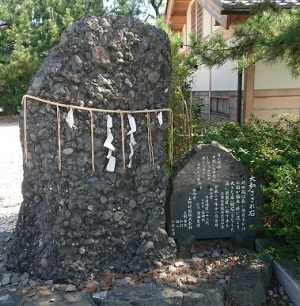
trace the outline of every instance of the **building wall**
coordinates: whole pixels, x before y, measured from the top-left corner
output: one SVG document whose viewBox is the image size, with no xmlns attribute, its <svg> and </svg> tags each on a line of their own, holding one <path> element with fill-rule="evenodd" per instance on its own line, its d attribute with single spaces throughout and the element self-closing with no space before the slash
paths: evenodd
<svg viewBox="0 0 300 306">
<path fill-rule="evenodd" d="M 258 63 L 253 70 L 249 69 L 250 73 L 246 73 L 247 79 L 244 85 L 243 103 L 244 119 L 248 119 L 252 114 L 269 122 L 273 122 L 278 120 L 271 115 L 276 114 L 283 114 L 287 113 L 299 116 L 300 112 L 300 79 L 293 79 L 282 62 L 275 65 L 266 65 L 262 63 Z M 212 122 L 220 120 L 236 120 L 237 90 L 237 86 L 238 78 L 232 62 L 229 62 L 224 65 L 210 70 L 202 66 L 194 75 L 191 89 L 194 97 L 202 97 L 204 115 Z M 215 32 L 223 32 L 227 38 L 230 38 L 233 29 L 226 30 L 219 26 L 215 26 L 215 22 L 212 16 L 203 8 L 203 22 L 202 37 L 207 38 Z M 215 96 L 218 97 L 229 97 L 230 101 L 230 115 L 228 116 L 213 113 L 209 114 L 209 110 L 211 105 L 211 98 Z M 187 22 L 183 29 L 184 40 L 185 44 L 189 45 L 189 34 L 191 30 L 191 8 L 193 1 L 191 1 L 187 14 Z"/>
<path fill-rule="evenodd" d="M 209 36 L 212 32 L 213 31 L 212 26 L 212 18 L 210 14 L 204 9 L 203 10 L 203 38 L 205 38 Z"/>
<path fill-rule="evenodd" d="M 220 67 L 213 67 L 211 70 L 203 66 L 196 71 L 193 77 L 193 81 L 191 89 L 194 97 L 201 97 L 203 105 L 202 109 L 203 115 L 210 124 L 221 120 L 236 120 L 237 82 L 237 71 L 235 71 L 232 62 L 229 62 Z M 215 32 L 223 31 L 222 27 L 216 25 L 214 18 L 203 8 L 203 24 L 202 37 L 207 38 Z M 223 96 L 229 105 L 230 113 L 228 114 L 218 113 L 213 111 L 209 112 L 214 97 L 218 97 L 218 99 L 222 99 Z M 188 17 L 187 25 L 189 25 L 189 17 Z M 190 10 L 188 13 L 190 17 Z"/>
<path fill-rule="evenodd" d="M 203 38 L 205 38 L 209 37 L 212 33 L 222 28 L 220 27 L 222 26 L 216 26 L 215 20 L 204 8 L 203 11 Z"/>
<path fill-rule="evenodd" d="M 276 116 L 288 114 L 299 117 L 300 113 L 300 89 L 294 90 L 285 89 L 283 90 L 262 90 L 254 91 L 253 112 L 254 115 L 268 122 L 276 122 L 277 120 Z"/>
<path fill-rule="evenodd" d="M 209 95 L 209 91 L 198 91 L 192 93 L 193 103 L 195 105 L 201 105 L 202 120 L 204 118 L 204 122 L 208 124 L 212 124 L 219 121 L 237 121 L 237 109 L 236 104 L 237 98 L 236 91 L 212 91 Z M 212 106 L 213 100 L 218 98 L 225 99 L 228 104 L 229 112 L 228 114 L 223 113 L 214 111 Z"/>
<path fill-rule="evenodd" d="M 210 70 L 204 67 L 202 67 L 195 73 L 192 86 L 192 92 L 194 97 L 201 97 L 203 105 L 202 110 L 203 116 L 209 124 L 221 121 L 237 121 L 237 96 L 238 82 L 237 71 L 233 69 L 233 63 L 228 62 L 224 65 Z M 228 105 L 226 113 L 222 111 L 217 111 L 213 106 L 214 103 L 227 103 Z"/>
<path fill-rule="evenodd" d="M 286 67 L 285 67 L 284 63 L 278 63 L 275 65 L 268 65 L 261 63 L 257 63 L 254 68 L 249 69 L 248 75 L 246 103 L 247 104 L 245 116 L 247 120 L 252 114 L 257 117 L 269 122 L 276 122 L 277 120 L 276 116 L 288 114 L 293 115 L 298 117 L 300 114 L 300 78 L 294 80 Z"/>
<path fill-rule="evenodd" d="M 228 62 L 224 65 L 218 68 L 213 68 L 210 72 L 208 68 L 202 67 L 195 73 L 194 80 L 192 86 L 192 91 L 194 96 L 202 97 L 203 101 L 203 105 L 202 109 L 203 115 L 206 118 L 208 123 L 213 123 L 222 120 L 230 120 L 237 121 L 237 71 L 233 69 L 233 64 Z M 229 105 L 230 113 L 225 115 L 224 114 L 212 111 L 210 114 L 208 110 L 212 109 L 211 105 L 215 96 L 220 100 L 223 96 Z"/>
<path fill-rule="evenodd" d="M 273 65 L 267 65 L 260 62 L 255 65 L 255 71 L 254 88 L 255 90 L 268 89 L 291 89 L 300 88 L 300 78 L 296 79 L 292 77 L 289 71 L 284 63 L 280 62 Z"/>
<path fill-rule="evenodd" d="M 237 90 L 237 72 L 234 68 L 233 63 L 229 62 L 224 65 L 216 68 L 212 68 L 211 71 L 206 67 L 202 66 L 194 73 L 193 78 L 192 91 L 208 91 L 211 86 L 211 90 L 217 91 L 232 90 Z"/>
</svg>

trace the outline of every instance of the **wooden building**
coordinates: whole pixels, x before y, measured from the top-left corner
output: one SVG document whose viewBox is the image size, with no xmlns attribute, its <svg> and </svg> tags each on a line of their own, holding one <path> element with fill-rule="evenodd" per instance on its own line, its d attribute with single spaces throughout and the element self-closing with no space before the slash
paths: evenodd
<svg viewBox="0 0 300 306">
<path fill-rule="evenodd" d="M 240 73 L 235 70 L 233 62 L 228 62 L 222 66 L 210 69 L 200 66 L 193 79 L 192 94 L 194 98 L 201 97 L 203 101 L 203 114 L 211 123 L 222 120 L 230 120 L 243 122 L 249 118 L 252 114 L 269 122 L 277 121 L 272 115 L 290 114 L 300 116 L 300 78 L 293 79 L 284 63 L 280 62 L 270 65 L 259 62 Z M 185 46 L 189 46 L 189 35 L 191 31 L 195 31 L 199 38 L 206 39 L 218 32 L 222 32 L 227 40 L 232 37 L 232 24 L 239 22 L 244 22 L 249 16 L 249 4 L 259 1 L 239 0 L 168 0 L 166 10 L 166 19 L 169 26 L 175 31 L 182 33 Z M 298 0 L 293 1 L 275 0 L 278 5 L 285 4 L 285 8 L 300 4 Z M 184 47 L 181 51 L 187 52 L 188 47 Z"/>
</svg>

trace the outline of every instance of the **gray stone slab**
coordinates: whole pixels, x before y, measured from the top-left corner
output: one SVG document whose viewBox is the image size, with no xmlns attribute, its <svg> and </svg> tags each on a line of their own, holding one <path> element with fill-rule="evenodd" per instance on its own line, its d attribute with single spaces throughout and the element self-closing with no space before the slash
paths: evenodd
<svg viewBox="0 0 300 306">
<path fill-rule="evenodd" d="M 82 291 L 78 292 L 55 292 L 49 295 L 44 296 L 36 295 L 31 298 L 27 300 L 24 306 L 47 306 L 51 305 L 60 306 L 94 306 L 96 305 L 93 301 L 89 294 L 85 291 Z"/>
<path fill-rule="evenodd" d="M 5 291 L 1 291 L 0 294 L 0 306 L 4 305 L 7 306 L 16 306 L 21 305 L 21 300 L 22 302 L 23 295 L 20 294 L 15 292 Z"/>
<path fill-rule="evenodd" d="M 300 305 L 300 273 L 294 268 L 286 266 L 276 260 L 274 260 L 273 265 L 275 273 L 276 276 L 282 286 L 283 286 L 286 293 L 294 304 L 295 305 Z"/>
<path fill-rule="evenodd" d="M 243 249 L 238 249 L 237 252 L 239 255 L 239 260 L 238 264 L 230 278 L 227 290 L 227 295 L 230 301 L 234 301 L 235 304 L 241 306 L 260 306 L 266 304 L 266 291 L 270 283 L 272 271 L 272 268 L 270 263 L 260 258 L 258 254 L 251 250 Z"/>
<path fill-rule="evenodd" d="M 109 291 L 105 294 L 105 293 L 98 295 L 97 294 L 93 295 L 93 299 L 98 306 L 124 306 L 128 305 L 145 306 L 161 306 L 178 305 L 182 305 L 183 293 L 178 290 L 172 288 L 168 286 L 155 283 L 151 283 L 147 284 L 140 284 L 126 288 Z"/>
<path fill-rule="evenodd" d="M 183 298 L 183 302 L 182 306 L 224 306 L 224 297 L 223 288 L 221 285 L 215 284 L 201 284 L 193 290 L 185 294 Z"/>
<path fill-rule="evenodd" d="M 251 225 L 258 222 L 259 218 L 258 207 L 262 200 L 261 195 L 261 182 L 249 172 L 249 170 L 240 162 L 235 159 L 226 149 L 214 141 L 212 144 L 199 145 L 196 150 L 187 157 L 179 168 L 177 174 L 172 181 L 172 193 L 170 199 L 170 217 L 168 221 L 169 234 L 176 239 L 185 238 L 192 236 L 196 239 L 235 237 L 237 235 L 255 235 L 250 226 Z"/>
</svg>

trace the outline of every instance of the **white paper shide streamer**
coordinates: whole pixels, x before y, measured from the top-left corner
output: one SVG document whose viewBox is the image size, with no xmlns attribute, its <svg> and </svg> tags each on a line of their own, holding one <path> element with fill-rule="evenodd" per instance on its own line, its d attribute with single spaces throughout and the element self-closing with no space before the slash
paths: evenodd
<svg viewBox="0 0 300 306">
<path fill-rule="evenodd" d="M 108 157 L 108 163 L 106 167 L 106 170 L 109 172 L 114 172 L 116 163 L 116 159 L 113 155 L 112 157 L 112 153 L 115 149 L 115 148 L 112 143 L 113 139 L 113 136 L 111 130 L 113 126 L 112 117 L 109 115 L 106 116 L 107 122 L 107 137 L 104 143 L 104 146 L 109 149 L 108 152 L 107 159 Z"/>
<path fill-rule="evenodd" d="M 134 146 L 136 145 L 136 141 L 135 141 L 133 133 L 136 132 L 136 123 L 134 117 L 130 114 L 127 115 L 130 127 L 130 131 L 126 134 L 130 136 L 130 140 L 129 144 L 130 148 L 129 158 L 129 162 L 127 166 L 129 168 L 133 167 L 132 166 L 132 158 L 134 154 Z"/>
<path fill-rule="evenodd" d="M 66 120 L 68 124 L 69 127 L 71 128 L 75 128 L 74 121 L 73 110 L 71 107 L 67 115 Z"/>
<path fill-rule="evenodd" d="M 162 112 L 159 112 L 157 116 L 158 121 L 160 126 L 164 123 L 163 122 Z"/>
</svg>

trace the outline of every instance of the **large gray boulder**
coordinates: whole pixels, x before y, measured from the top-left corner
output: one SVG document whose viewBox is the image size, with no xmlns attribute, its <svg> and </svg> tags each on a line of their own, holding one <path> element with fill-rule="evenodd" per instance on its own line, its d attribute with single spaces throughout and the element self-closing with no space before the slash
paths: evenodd
<svg viewBox="0 0 300 306">
<path fill-rule="evenodd" d="M 223 297 L 223 289 L 221 285 L 205 284 L 200 285 L 185 294 L 179 290 L 171 287 L 167 284 L 162 284 L 153 282 L 148 284 L 145 283 L 132 286 L 128 288 L 118 289 L 106 292 L 99 292 L 93 295 L 93 299 L 96 304 L 100 306 L 125 306 L 129 305 L 144 306 L 167 306 L 171 305 L 194 306 L 224 306 Z"/>
<path fill-rule="evenodd" d="M 125 306 L 132 305 L 155 306 L 182 305 L 183 292 L 170 287 L 166 285 L 159 284 L 159 283 L 152 282 L 150 283 L 145 283 L 132 286 L 128 288 L 118 289 L 110 291 L 97 293 L 93 295 L 93 299 L 96 304 L 100 306 Z"/>
<path fill-rule="evenodd" d="M 24 178 L 22 188 L 24 200 L 21 206 L 14 239 L 10 250 L 9 265 L 19 271 L 26 271 L 42 279 L 84 279 L 101 275 L 104 271 L 121 272 L 147 271 L 157 263 L 173 263 L 176 248 L 175 241 L 165 232 L 165 197 L 168 179 L 163 167 L 166 162 L 166 153 L 164 147 L 164 138 L 168 130 L 167 110 L 158 121 L 159 110 L 167 108 L 170 96 L 171 76 L 171 57 L 169 40 L 165 32 L 151 25 L 147 25 L 132 17 L 111 14 L 101 17 L 89 16 L 69 26 L 62 35 L 60 43 L 50 51 L 44 63 L 32 80 L 20 119 L 21 137 L 24 146 Z M 132 116 L 135 120 L 134 128 L 132 122 Z"/>
</svg>

